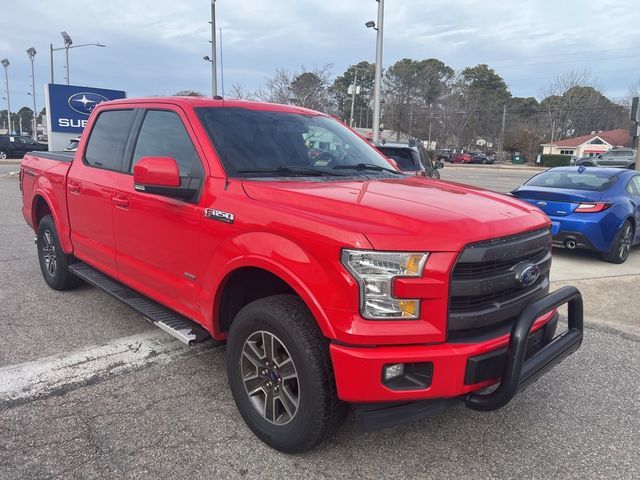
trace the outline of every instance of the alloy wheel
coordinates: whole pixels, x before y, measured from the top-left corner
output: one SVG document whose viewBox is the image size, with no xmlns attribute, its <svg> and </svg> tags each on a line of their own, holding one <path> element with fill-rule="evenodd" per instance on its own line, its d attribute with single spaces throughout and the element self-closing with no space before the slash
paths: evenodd
<svg viewBox="0 0 640 480">
<path fill-rule="evenodd" d="M 55 275 L 57 267 L 56 251 L 52 236 L 51 231 L 47 229 L 44 231 L 42 239 L 42 251 L 46 269 L 49 274 L 53 277 Z"/>
<path fill-rule="evenodd" d="M 242 377 L 246 392 L 253 406 L 264 419 L 276 425 L 284 425 L 290 422 L 295 416 L 298 410 L 300 399 L 300 384 L 296 368 L 291 356 L 281 340 L 275 334 L 265 331 L 256 331 L 244 342 L 240 364 Z"/>
<path fill-rule="evenodd" d="M 632 241 L 633 233 L 633 229 L 631 225 L 627 223 L 625 226 L 618 245 L 618 252 L 620 259 L 625 259 L 629 256 Z"/>
</svg>

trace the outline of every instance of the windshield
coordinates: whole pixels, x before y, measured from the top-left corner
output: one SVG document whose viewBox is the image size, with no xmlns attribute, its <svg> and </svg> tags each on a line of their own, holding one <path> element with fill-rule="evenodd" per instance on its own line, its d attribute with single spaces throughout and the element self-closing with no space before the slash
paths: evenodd
<svg viewBox="0 0 640 480">
<path fill-rule="evenodd" d="M 541 173 L 534 177 L 525 184 L 527 186 L 534 186 L 550 188 L 567 189 L 594 191 L 603 191 L 608 189 L 616 180 L 617 173 L 606 172 L 593 170 L 559 171 L 551 171 Z"/>
<path fill-rule="evenodd" d="M 264 111 L 235 107 L 200 107 L 196 111 L 221 160 L 228 175 L 233 176 L 284 176 L 288 174 L 304 175 L 312 172 L 318 175 L 335 175 L 339 174 L 360 175 L 382 174 L 393 167 L 377 151 L 356 134 L 332 118 L 320 115 L 305 115 L 297 113 Z"/>
</svg>

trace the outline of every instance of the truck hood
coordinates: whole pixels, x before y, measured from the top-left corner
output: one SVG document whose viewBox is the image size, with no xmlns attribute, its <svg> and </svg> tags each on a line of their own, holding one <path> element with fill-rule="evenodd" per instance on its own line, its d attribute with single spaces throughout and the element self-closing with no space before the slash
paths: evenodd
<svg viewBox="0 0 640 480">
<path fill-rule="evenodd" d="M 468 243 L 510 235 L 547 226 L 550 222 L 541 211 L 527 203 L 506 195 L 449 182 L 437 181 L 422 177 L 412 176 L 398 179 L 306 181 L 243 181 L 243 188 L 250 198 L 277 208 L 294 209 L 319 221 L 318 228 L 322 228 L 322 224 L 330 224 L 352 232 L 364 234 L 376 250 L 458 251 Z"/>
</svg>

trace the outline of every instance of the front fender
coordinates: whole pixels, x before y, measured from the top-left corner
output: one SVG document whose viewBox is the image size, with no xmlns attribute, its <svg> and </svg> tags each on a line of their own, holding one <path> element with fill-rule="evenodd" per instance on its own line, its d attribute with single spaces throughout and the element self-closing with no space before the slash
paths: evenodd
<svg viewBox="0 0 640 480">
<path fill-rule="evenodd" d="M 324 307 L 337 305 L 344 299 L 345 291 L 353 289 L 353 281 L 345 270 L 339 267 L 339 247 L 316 246 L 319 250 L 314 255 L 294 241 L 274 233 L 264 232 L 248 232 L 229 239 L 217 248 L 207 263 L 203 285 L 203 304 L 213 306 L 209 315 L 211 319 L 211 329 L 216 337 L 225 336 L 219 330 L 217 314 L 226 278 L 233 272 L 242 267 L 252 267 L 264 269 L 277 276 L 285 282 L 300 296 L 316 319 L 323 334 L 329 338 L 336 338 L 336 333 Z"/>
</svg>

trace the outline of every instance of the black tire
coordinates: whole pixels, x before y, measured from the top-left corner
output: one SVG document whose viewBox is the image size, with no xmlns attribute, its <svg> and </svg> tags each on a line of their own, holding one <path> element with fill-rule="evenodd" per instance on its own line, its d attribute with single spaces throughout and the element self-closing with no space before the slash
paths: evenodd
<svg viewBox="0 0 640 480">
<path fill-rule="evenodd" d="M 487 159 L 482 159 L 482 164 L 487 164 L 488 163 Z"/>
<path fill-rule="evenodd" d="M 626 220 L 616 234 L 612 243 L 611 250 L 603 255 L 604 260 L 611 263 L 620 264 L 625 262 L 630 254 L 630 250 L 634 236 L 635 230 L 631 221 Z"/>
<path fill-rule="evenodd" d="M 432 178 L 435 179 L 440 179 L 441 177 L 440 172 L 438 170 L 434 170 L 433 175 L 432 173 Z"/>
<path fill-rule="evenodd" d="M 341 425 L 347 412 L 347 405 L 338 399 L 327 341 L 319 329 L 314 318 L 299 297 L 292 295 L 277 295 L 257 300 L 245 306 L 236 316 L 231 326 L 227 344 L 226 361 L 229 384 L 236 404 L 244 420 L 257 437 L 273 448 L 286 453 L 295 453 L 309 450 L 317 446 Z M 296 379 L 274 378 L 285 369 L 289 362 L 280 363 L 281 370 L 274 373 L 273 368 L 274 362 L 267 362 L 267 368 L 256 366 L 255 361 L 265 362 L 269 357 L 266 349 L 261 350 L 265 358 L 260 358 L 260 338 L 275 338 L 284 349 L 273 347 L 273 351 L 280 350 L 280 358 L 288 356 L 292 362 Z M 297 403 L 289 403 L 297 408 L 291 416 L 282 401 L 277 396 L 284 398 L 285 388 L 291 393 L 289 397 L 297 395 Z M 280 400 L 271 409 L 273 421 L 267 418 L 266 407 L 269 398 Z M 280 393 L 266 385 L 272 382 L 282 386 Z M 254 362 L 249 360 L 246 352 L 255 354 Z M 249 388 L 256 393 L 250 398 Z M 252 381 L 259 383 L 244 384 Z M 271 391 L 271 398 L 267 393 Z"/>
<path fill-rule="evenodd" d="M 43 277 L 47 284 L 52 288 L 56 290 L 68 290 L 77 286 L 82 282 L 79 278 L 69 272 L 68 265 L 73 261 L 73 257 L 64 253 L 61 247 L 55 223 L 51 215 L 46 215 L 40 221 L 37 232 L 37 245 L 38 257 Z"/>
</svg>

